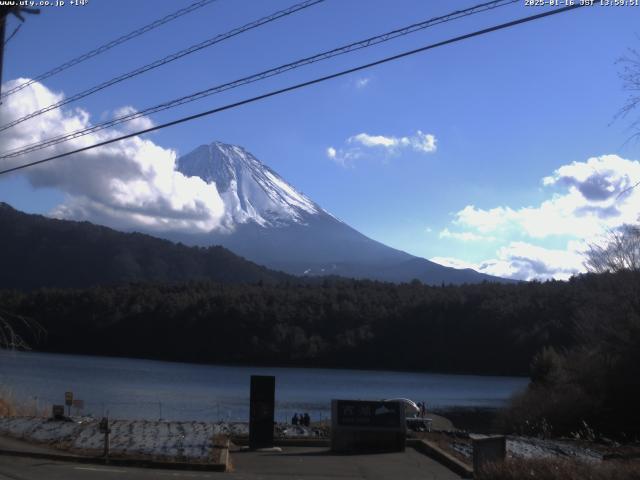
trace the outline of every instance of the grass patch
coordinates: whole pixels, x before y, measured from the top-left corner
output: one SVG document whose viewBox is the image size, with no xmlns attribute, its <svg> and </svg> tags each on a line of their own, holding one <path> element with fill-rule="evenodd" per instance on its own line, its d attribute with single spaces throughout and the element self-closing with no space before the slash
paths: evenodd
<svg viewBox="0 0 640 480">
<path fill-rule="evenodd" d="M 9 389 L 4 388 L 0 388 L 0 417 L 19 417 L 24 416 L 45 417 L 49 416 L 50 409 L 45 406 L 36 405 L 36 402 L 26 402 L 17 398 Z"/>
</svg>

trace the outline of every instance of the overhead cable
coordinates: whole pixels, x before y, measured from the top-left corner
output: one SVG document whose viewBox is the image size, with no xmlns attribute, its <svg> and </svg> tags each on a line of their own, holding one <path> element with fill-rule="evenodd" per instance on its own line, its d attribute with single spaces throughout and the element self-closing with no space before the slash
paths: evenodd
<svg viewBox="0 0 640 480">
<path fill-rule="evenodd" d="M 1 97 L 4 98 L 21 90 L 36 82 L 41 82 L 41 81 L 109 50 L 121 44 L 146 33 L 158 27 L 205 6 L 218 0 L 198 0 L 190 5 L 157 20 L 96 48 L 62 64 L 56 67 L 14 87 L 2 93 Z"/>
<path fill-rule="evenodd" d="M 326 60 L 355 51 L 366 48 L 440 24 L 518 2 L 520 0 L 496 0 L 487 2 L 462 10 L 458 10 L 445 15 L 436 17 L 379 35 L 355 42 L 327 51 L 229 82 L 209 88 L 138 111 L 128 113 L 98 124 L 66 134 L 19 147 L 0 154 L 0 159 L 13 158 L 61 143 L 142 117 L 198 100 L 219 93 L 284 73 L 307 65 Z"/>
<path fill-rule="evenodd" d="M 114 85 L 142 74 L 149 71 L 216 44 L 261 26 L 323 2 L 326 0 L 307 0 L 290 7 L 239 27 L 172 54 L 104 82 L 45 107 L 10 122 L 4 125 L 0 126 L 0 132 L 50 111 L 71 103 Z"/>
<path fill-rule="evenodd" d="M 443 46 L 511 27 L 530 22 L 576 9 L 587 4 L 576 4 L 549 10 L 545 12 L 525 17 L 455 37 L 371 62 L 334 73 L 246 99 L 185 117 L 107 140 L 91 145 L 6 169 L 0 171 L 1 175 L 24 169 L 120 141 L 140 135 L 183 123 L 272 97 L 350 74 Z"/>
</svg>

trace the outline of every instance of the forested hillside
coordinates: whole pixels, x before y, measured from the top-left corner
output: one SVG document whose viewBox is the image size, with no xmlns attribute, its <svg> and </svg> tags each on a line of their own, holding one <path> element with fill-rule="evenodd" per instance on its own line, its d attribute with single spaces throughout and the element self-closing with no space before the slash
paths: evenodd
<svg viewBox="0 0 640 480">
<path fill-rule="evenodd" d="M 287 280 L 289 276 L 252 263 L 219 246 L 205 248 L 189 247 L 138 233 L 124 233 L 86 222 L 77 222 L 51 219 L 41 216 L 22 213 L 4 203 L 0 204 L 0 288 L 31 289 L 41 287 L 81 287 L 142 281 L 181 282 L 200 279 L 221 282 L 273 282 Z"/>
<path fill-rule="evenodd" d="M 624 308 L 619 295 L 619 275 L 586 275 L 569 281 L 510 285 L 490 284 L 438 287 L 425 286 L 417 282 L 399 285 L 369 281 L 325 280 L 321 285 L 279 284 L 225 285 L 213 283 L 193 283 L 175 286 L 148 284 L 78 290 L 42 290 L 31 293 L 0 291 L 0 304 L 5 310 L 36 320 L 47 330 L 48 336 L 37 348 L 51 351 L 158 358 L 184 361 L 406 369 L 437 371 L 528 375 L 532 357 L 546 346 L 561 350 L 576 345 L 586 325 L 597 319 L 604 325 L 613 320 L 614 307 Z"/>
</svg>

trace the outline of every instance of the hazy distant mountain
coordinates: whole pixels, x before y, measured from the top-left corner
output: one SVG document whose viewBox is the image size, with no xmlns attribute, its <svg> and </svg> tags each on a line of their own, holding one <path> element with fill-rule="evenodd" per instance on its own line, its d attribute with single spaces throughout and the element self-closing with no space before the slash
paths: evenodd
<svg viewBox="0 0 640 480">
<path fill-rule="evenodd" d="M 224 223 L 228 231 L 203 235 L 169 235 L 174 239 L 201 245 L 220 244 L 240 255 L 261 264 L 297 275 L 314 275 L 333 274 L 357 278 L 366 278 L 398 282 L 418 279 L 428 284 L 453 283 L 474 283 L 484 281 L 507 281 L 468 269 L 461 270 L 443 266 L 392 248 L 367 237 L 333 216 L 285 181 L 275 172 L 241 147 L 215 142 L 198 148 L 177 160 L 177 170 L 189 176 L 197 176 L 208 182 L 215 182 L 225 204 L 226 212 Z"/>
<path fill-rule="evenodd" d="M 271 271 L 246 260 L 221 247 L 189 247 L 138 233 L 124 233 L 86 222 L 59 220 L 19 212 L 7 204 L 0 203 L 0 288 L 31 289 L 41 287 L 76 287 L 146 281 L 177 282 L 192 280 L 208 280 L 233 283 L 262 281 L 268 283 L 292 279 L 289 275 Z"/>
</svg>

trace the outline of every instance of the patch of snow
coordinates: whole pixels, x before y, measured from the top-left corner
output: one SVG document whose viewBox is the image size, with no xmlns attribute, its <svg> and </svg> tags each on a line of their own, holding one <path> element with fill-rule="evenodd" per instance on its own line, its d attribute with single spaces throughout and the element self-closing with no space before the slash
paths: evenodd
<svg viewBox="0 0 640 480">
<path fill-rule="evenodd" d="M 183 421 L 119 420 L 110 420 L 110 453 L 115 456 L 176 459 L 180 461 L 206 461 L 213 455 L 215 435 L 245 436 L 249 436 L 249 425 L 245 422 L 222 422 L 212 423 L 196 421 Z M 27 417 L 0 418 L 0 434 L 27 441 L 46 444 L 78 453 L 90 455 L 101 455 L 103 451 L 104 434 L 100 432 L 98 420 L 91 418 L 75 418 L 71 421 L 55 421 L 48 419 Z M 310 437 L 319 436 L 315 429 L 300 426 L 278 425 L 277 429 L 281 435 L 291 438 Z"/>
<path fill-rule="evenodd" d="M 451 448 L 462 455 L 468 458 L 472 458 L 473 456 L 473 449 L 471 445 L 466 443 L 458 442 L 452 442 L 451 444 Z"/>
<path fill-rule="evenodd" d="M 544 458 L 567 457 L 574 458 L 585 461 L 601 461 L 603 458 L 602 454 L 594 450 L 578 446 L 570 442 L 558 440 L 545 440 L 532 437 L 507 437 L 507 451 L 509 456 L 521 458 Z"/>
<path fill-rule="evenodd" d="M 213 453 L 213 438 L 221 429 L 212 424 L 203 422 L 171 422 L 136 420 L 112 420 L 110 424 L 110 453 L 115 456 L 165 458 L 184 460 L 206 461 Z M 74 452 L 100 456 L 103 450 L 104 434 L 99 432 L 98 420 L 65 422 L 39 418 L 0 418 L 0 434 L 24 440 L 64 447 Z"/>
<path fill-rule="evenodd" d="M 198 176 L 209 183 L 215 183 L 225 205 L 225 221 L 227 228 L 233 229 L 233 225 L 246 223 L 251 221 L 263 227 L 275 227 L 295 223 L 304 224 L 308 215 L 331 215 L 322 209 L 310 199 L 281 178 L 280 176 L 241 147 L 215 142 L 207 147 L 203 146 L 180 158 L 177 163 L 178 170 L 187 176 Z"/>
</svg>

